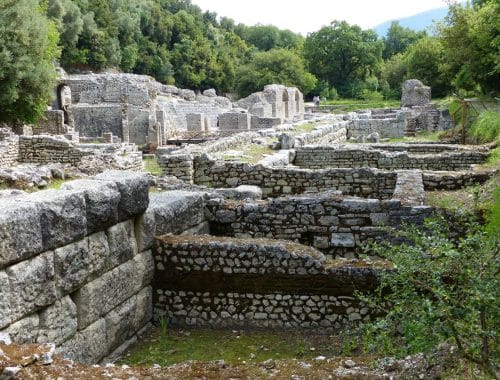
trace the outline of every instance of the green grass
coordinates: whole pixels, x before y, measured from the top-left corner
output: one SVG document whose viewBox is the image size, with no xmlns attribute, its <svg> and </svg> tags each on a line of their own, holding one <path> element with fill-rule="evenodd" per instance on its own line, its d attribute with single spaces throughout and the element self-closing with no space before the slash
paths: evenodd
<svg viewBox="0 0 500 380">
<path fill-rule="evenodd" d="M 500 175 L 495 175 L 484 184 L 471 186 L 459 190 L 449 191 L 438 191 L 426 192 L 425 204 L 454 212 L 465 213 L 475 213 L 481 215 L 487 219 L 491 213 L 497 200 L 500 184 Z M 497 214 L 496 218 L 499 218 Z"/>
<path fill-rule="evenodd" d="M 492 111 L 486 111 L 481 113 L 477 119 L 473 122 L 469 131 L 470 135 L 480 143 L 485 143 L 497 141 L 500 141 L 500 112 Z"/>
<path fill-rule="evenodd" d="M 62 179 L 57 179 L 52 181 L 48 184 L 47 189 L 51 189 L 58 190 L 61 188 L 62 184 L 63 184 L 68 180 Z"/>
<path fill-rule="evenodd" d="M 315 127 L 319 125 L 318 123 L 306 123 L 299 125 L 295 126 L 295 132 L 299 134 L 302 133 L 310 133 Z"/>
<path fill-rule="evenodd" d="M 426 142 L 424 141 L 431 142 L 435 142 L 439 141 L 439 138 L 442 132 L 436 131 L 438 132 L 433 132 L 424 131 L 416 133 L 416 136 L 412 137 L 406 137 L 392 138 L 387 141 L 391 143 L 404 142 Z"/>
<path fill-rule="evenodd" d="M 344 342 L 338 343 L 338 337 L 292 332 L 275 332 L 271 331 L 259 332 L 198 329 L 190 330 L 166 330 L 166 328 L 157 328 L 152 332 L 151 336 L 137 345 L 121 360 L 121 364 L 136 365 L 147 365 L 158 364 L 165 366 L 189 360 L 209 361 L 222 359 L 229 364 L 236 364 L 244 362 L 260 362 L 270 359 L 290 359 L 294 358 L 311 359 L 320 355 L 329 356 L 342 354 Z"/>
<path fill-rule="evenodd" d="M 347 99 L 340 99 L 338 100 L 329 100 L 325 102 L 321 102 L 321 105 L 330 105 L 337 106 L 334 112 L 337 113 L 341 113 L 354 111 L 362 109 L 377 108 L 400 108 L 400 100 L 375 100 L 371 101 L 369 100 Z"/>
<path fill-rule="evenodd" d="M 155 157 L 150 157 L 152 158 L 145 158 L 144 161 L 145 170 L 149 172 L 154 175 L 160 175 L 162 174 L 162 170 L 157 161 Z"/>
<path fill-rule="evenodd" d="M 242 146 L 235 148 L 236 150 L 242 151 L 243 156 L 239 156 L 225 155 L 223 157 L 224 160 L 229 160 L 231 161 L 236 160 L 240 162 L 249 163 L 255 164 L 256 163 L 265 157 L 266 154 L 270 155 L 276 152 L 270 148 L 267 143 L 265 144 L 246 144 Z"/>
</svg>

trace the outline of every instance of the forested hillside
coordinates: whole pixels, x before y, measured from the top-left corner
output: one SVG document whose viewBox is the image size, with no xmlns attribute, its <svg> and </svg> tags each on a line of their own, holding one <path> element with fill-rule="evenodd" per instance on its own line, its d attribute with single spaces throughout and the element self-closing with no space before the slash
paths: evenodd
<svg viewBox="0 0 500 380">
<path fill-rule="evenodd" d="M 409 78 L 418 78 L 433 88 L 433 95 L 442 96 L 458 91 L 462 94 L 498 93 L 500 85 L 500 4 L 494 0 L 476 0 L 472 6 L 452 5 L 444 22 L 438 26 L 437 36 L 429 36 L 424 32 L 415 32 L 394 22 L 384 38 L 379 38 L 376 33 L 338 20 L 304 38 L 294 32 L 267 25 L 245 26 L 211 12 L 204 12 L 187 0 L 5 0 L 0 5 L 0 87 L 4 94 L 16 94 L 15 98 L 21 98 L 24 91 L 32 91 L 30 97 L 39 99 L 37 92 L 46 97 L 47 81 L 55 76 L 42 70 L 42 76 L 32 76 L 37 70 L 36 64 L 25 58 L 42 47 L 45 51 L 46 62 L 59 58 L 60 65 L 70 72 L 91 70 L 97 72 L 109 69 L 151 75 L 161 82 L 198 90 L 214 88 L 221 94 L 234 93 L 244 96 L 272 82 L 298 86 L 307 96 L 318 95 L 328 98 L 344 97 L 372 100 L 399 98 L 402 81 Z M 26 20 L 35 15 L 39 19 L 37 32 Z M 0 102 L 5 106 L 12 97 L 8 95 Z M 28 62 L 33 66 L 27 70 L 19 69 Z"/>
</svg>

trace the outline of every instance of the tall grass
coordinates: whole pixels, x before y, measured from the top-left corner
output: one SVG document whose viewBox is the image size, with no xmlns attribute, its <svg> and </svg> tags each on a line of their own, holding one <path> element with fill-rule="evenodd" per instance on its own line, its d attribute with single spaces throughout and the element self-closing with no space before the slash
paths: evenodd
<svg viewBox="0 0 500 380">
<path fill-rule="evenodd" d="M 500 140 L 500 112 L 492 111 L 486 111 L 481 113 L 471 126 L 470 131 L 470 135 L 479 143 L 486 143 L 495 141 Z"/>
</svg>

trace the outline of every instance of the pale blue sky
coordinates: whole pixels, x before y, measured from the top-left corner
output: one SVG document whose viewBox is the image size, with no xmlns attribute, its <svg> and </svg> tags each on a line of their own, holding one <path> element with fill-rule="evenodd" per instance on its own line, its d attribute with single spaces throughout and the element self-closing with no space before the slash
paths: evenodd
<svg viewBox="0 0 500 380">
<path fill-rule="evenodd" d="M 279 27 L 304 34 L 318 30 L 324 25 L 328 25 L 333 19 L 345 20 L 351 24 L 356 24 L 365 29 L 373 27 L 385 21 L 407 17 L 427 10 L 447 6 L 446 0 L 311 0 L 307 1 L 301 0 L 192 0 L 192 2 L 204 10 L 216 11 L 218 15 L 232 18 L 236 21 L 251 25 L 258 23 L 275 25 Z"/>
</svg>

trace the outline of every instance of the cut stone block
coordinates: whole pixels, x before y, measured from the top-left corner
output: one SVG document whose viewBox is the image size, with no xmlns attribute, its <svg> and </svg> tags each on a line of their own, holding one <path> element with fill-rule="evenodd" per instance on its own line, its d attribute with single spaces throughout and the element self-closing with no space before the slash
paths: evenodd
<svg viewBox="0 0 500 380">
<path fill-rule="evenodd" d="M 10 295 L 9 293 L 11 312 L 11 317 L 14 321 L 22 317 L 30 314 L 44 306 L 51 304 L 56 300 L 56 291 L 54 277 L 54 252 L 49 251 L 34 258 L 14 265 L 6 269 L 10 285 Z"/>
<path fill-rule="evenodd" d="M 60 300 L 57 300 L 54 304 L 43 310 L 39 314 L 39 332 L 37 340 L 40 343 L 52 343 L 59 345 L 75 335 L 77 331 L 76 306 L 72 301 L 70 297 L 66 296 Z"/>
</svg>

